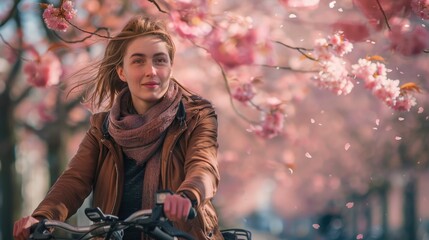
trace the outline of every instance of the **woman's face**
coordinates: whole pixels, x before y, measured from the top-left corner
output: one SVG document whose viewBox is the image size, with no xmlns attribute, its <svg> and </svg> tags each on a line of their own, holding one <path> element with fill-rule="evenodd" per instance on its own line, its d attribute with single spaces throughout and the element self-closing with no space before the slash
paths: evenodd
<svg viewBox="0 0 429 240">
<path fill-rule="evenodd" d="M 169 58 L 167 44 L 156 36 L 143 36 L 132 40 L 128 45 L 124 57 L 122 66 L 117 67 L 117 72 L 121 80 L 127 83 L 130 91 L 134 107 L 139 114 L 142 114 L 159 101 L 163 97 L 167 90 L 170 82 L 172 64 Z"/>
</svg>

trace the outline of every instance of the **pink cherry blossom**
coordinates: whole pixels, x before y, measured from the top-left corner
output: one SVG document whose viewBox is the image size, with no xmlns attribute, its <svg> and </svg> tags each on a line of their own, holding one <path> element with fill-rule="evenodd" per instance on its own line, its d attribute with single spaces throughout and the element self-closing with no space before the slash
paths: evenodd
<svg viewBox="0 0 429 240">
<path fill-rule="evenodd" d="M 255 95 L 256 95 L 256 91 L 252 83 L 253 82 L 244 82 L 246 83 L 242 83 L 235 88 L 232 93 L 232 97 L 237 100 L 241 102 L 246 102 L 252 100 Z"/>
<path fill-rule="evenodd" d="M 339 31 L 343 32 L 345 38 L 352 42 L 360 42 L 366 40 L 370 34 L 367 25 L 364 24 L 359 22 L 348 21 L 346 20 L 342 19 L 332 24 L 331 26 L 334 31 L 339 32 Z"/>
<path fill-rule="evenodd" d="M 223 64 L 229 68 L 233 68 L 241 65 L 245 65 L 254 63 L 255 59 L 255 46 L 257 43 L 257 39 L 256 35 L 257 33 L 255 29 L 250 29 L 243 34 L 236 34 L 226 39 L 221 38 L 219 35 L 221 35 L 218 30 L 213 36 L 209 48 L 209 50 L 215 60 Z"/>
<path fill-rule="evenodd" d="M 393 106 L 391 107 L 395 110 L 402 111 L 408 111 L 414 106 L 418 103 L 416 103 L 416 98 L 408 93 L 401 93 L 395 100 L 395 102 Z"/>
<path fill-rule="evenodd" d="M 423 19 L 429 19 L 429 0 L 412 0 L 411 3 L 411 7 L 414 13 L 416 14 Z"/>
<path fill-rule="evenodd" d="M 429 47 L 429 32 L 422 26 L 418 25 L 413 28 L 410 24 L 409 20 L 400 18 L 392 18 L 391 23 L 392 31 L 389 32 L 388 36 L 391 42 L 390 44 L 390 48 L 406 56 L 422 53 L 425 49 Z"/>
<path fill-rule="evenodd" d="M 278 135 L 282 132 L 283 132 L 284 124 L 284 114 L 280 111 L 272 111 L 274 112 L 267 113 L 263 112 L 262 117 L 262 122 L 260 125 L 254 126 L 251 127 L 251 131 L 255 133 L 257 135 L 263 138 L 269 139 L 274 137 Z"/>
<path fill-rule="evenodd" d="M 173 27 L 180 36 L 186 38 L 192 39 L 205 37 L 207 35 L 212 31 L 212 26 L 205 21 L 206 16 L 203 12 L 185 11 L 177 12 L 179 11 L 175 11 L 170 14 L 172 21 Z"/>
<path fill-rule="evenodd" d="M 338 32 L 333 35 L 326 38 L 320 38 L 315 40 L 314 55 L 316 59 L 321 60 L 328 60 L 331 58 L 336 56 L 341 57 L 345 55 L 346 54 L 351 52 L 353 48 L 353 44 L 344 38 L 344 36 L 342 32 Z"/>
<path fill-rule="evenodd" d="M 399 80 L 393 80 L 386 78 L 381 78 L 380 80 L 373 89 L 373 94 L 383 101 L 389 106 L 391 107 L 395 105 L 396 98 L 399 96 L 400 92 L 399 84 Z"/>
<path fill-rule="evenodd" d="M 285 115 L 283 110 L 281 107 L 283 102 L 278 99 L 274 97 L 266 98 L 266 107 L 265 105 L 266 110 L 261 112 L 261 122 L 259 125 L 255 125 L 251 126 L 250 131 L 263 138 L 269 139 L 279 135 L 279 134 L 283 132 L 284 128 L 284 123 Z"/>
<path fill-rule="evenodd" d="M 366 59 L 359 59 L 357 64 L 352 65 L 352 69 L 351 73 L 355 75 L 357 79 L 362 79 L 365 83 L 365 87 L 372 91 L 374 95 L 386 103 L 390 107 L 395 110 L 404 111 L 404 110 L 409 111 L 412 106 L 416 105 L 416 100 L 414 96 L 410 95 L 409 91 L 402 90 L 399 86 L 399 80 L 392 80 L 387 77 L 387 70 L 384 64 L 379 62 L 375 63 Z"/>
<path fill-rule="evenodd" d="M 311 78 L 316 81 L 316 83 L 319 87 L 328 89 L 332 91 L 338 95 L 345 95 L 349 94 L 352 90 L 354 86 L 349 75 L 349 73 L 346 67 L 346 62 L 340 58 L 336 57 L 332 57 L 328 60 L 318 62 L 321 65 L 322 69 L 318 74 Z"/>
<path fill-rule="evenodd" d="M 68 26 L 68 25 L 67 21 L 71 20 L 76 14 L 77 10 L 76 11 L 73 7 L 73 2 L 69 0 L 65 1 L 63 1 L 60 7 L 56 8 L 51 4 L 47 5 L 43 13 L 43 17 L 46 24 L 48 28 L 53 30 L 66 32 L 65 31 L 67 30 Z"/>
<path fill-rule="evenodd" d="M 358 78 L 363 80 L 367 89 L 373 90 L 378 83 L 387 77 L 387 70 L 384 64 L 379 62 L 372 62 L 366 59 L 359 59 L 357 64 L 352 65 L 352 68 L 351 72 Z"/>
<path fill-rule="evenodd" d="M 35 61 L 27 61 L 23 67 L 23 72 L 27 75 L 27 79 L 28 83 L 36 87 L 47 87 L 58 84 L 62 73 L 61 63 L 60 62 L 56 55 L 51 52 L 47 52 L 47 53 L 41 56 Z"/>
<path fill-rule="evenodd" d="M 243 65 L 248 65 L 261 62 L 266 62 L 270 61 L 272 46 L 272 39 L 269 39 L 268 28 L 254 26 L 253 20 L 249 17 L 245 17 L 233 14 L 226 14 L 222 20 L 216 23 L 217 27 L 205 40 L 205 46 L 208 46 L 208 50 L 214 59 L 225 67 L 231 69 Z"/>
<path fill-rule="evenodd" d="M 328 42 L 332 50 L 335 54 L 336 55 L 341 57 L 345 55 L 346 54 L 351 52 L 353 48 L 353 44 L 344 38 L 344 36 L 342 32 L 337 32 L 332 36 L 328 36 Z"/>
<path fill-rule="evenodd" d="M 380 10 L 376 0 L 353 0 L 354 5 L 366 16 L 369 22 L 375 29 L 380 30 L 385 26 L 385 22 L 383 14 Z M 394 16 L 402 14 L 409 9 L 410 4 L 411 0 L 379 0 L 379 1 L 388 20 L 389 19 Z"/>
</svg>

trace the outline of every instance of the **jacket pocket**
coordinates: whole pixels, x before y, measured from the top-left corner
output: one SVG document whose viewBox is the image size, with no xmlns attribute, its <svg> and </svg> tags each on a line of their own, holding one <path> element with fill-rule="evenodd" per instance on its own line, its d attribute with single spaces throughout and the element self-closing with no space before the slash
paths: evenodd
<svg viewBox="0 0 429 240">
<path fill-rule="evenodd" d="M 218 227 L 218 219 L 215 211 L 212 205 L 211 204 L 207 204 L 207 205 L 202 207 L 200 217 L 200 219 L 199 219 L 203 226 L 202 227 L 203 233 L 206 239 L 215 239 L 216 232 Z"/>
</svg>

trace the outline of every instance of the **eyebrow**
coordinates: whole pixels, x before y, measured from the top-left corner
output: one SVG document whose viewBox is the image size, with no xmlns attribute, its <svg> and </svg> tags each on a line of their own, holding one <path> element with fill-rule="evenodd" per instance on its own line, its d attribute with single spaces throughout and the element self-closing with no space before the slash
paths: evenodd
<svg viewBox="0 0 429 240">
<path fill-rule="evenodd" d="M 146 55 L 142 53 L 133 53 L 130 57 L 130 58 L 135 57 L 146 57 Z M 165 53 L 161 52 L 157 53 L 156 53 L 152 56 L 156 57 L 161 56 L 169 56 Z"/>
</svg>

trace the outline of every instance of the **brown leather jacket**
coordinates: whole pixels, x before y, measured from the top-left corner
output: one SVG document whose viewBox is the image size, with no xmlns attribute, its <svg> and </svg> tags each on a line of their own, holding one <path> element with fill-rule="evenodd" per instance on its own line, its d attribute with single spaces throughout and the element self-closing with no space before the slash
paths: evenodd
<svg viewBox="0 0 429 240">
<path fill-rule="evenodd" d="M 161 171 L 161 182 L 162 188 L 178 192 L 184 191 L 197 202 L 197 218 L 184 222 L 175 223 L 176 227 L 191 234 L 197 239 L 223 239 L 219 230 L 217 215 L 211 201 L 216 192 L 219 181 L 219 176 L 217 160 L 217 116 L 211 104 L 200 97 L 184 92 L 176 118 L 168 130 L 162 150 Z M 69 163 L 67 168 L 50 190 L 45 198 L 33 212 L 32 216 L 64 221 L 75 213 L 89 194 L 93 191 L 93 207 L 99 207 L 107 214 L 118 214 L 123 188 L 123 162 L 121 149 L 108 134 L 106 122 L 107 112 L 94 114 L 90 120 L 90 127 L 80 145 L 76 154 Z"/>
</svg>

